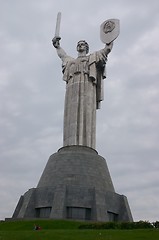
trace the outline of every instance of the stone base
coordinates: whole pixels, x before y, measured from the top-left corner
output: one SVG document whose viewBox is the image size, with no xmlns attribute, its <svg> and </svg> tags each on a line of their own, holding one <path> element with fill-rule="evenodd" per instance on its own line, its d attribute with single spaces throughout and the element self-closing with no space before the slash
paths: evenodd
<svg viewBox="0 0 159 240">
<path fill-rule="evenodd" d="M 69 219 L 99 221 L 133 221 L 130 209 L 126 197 L 115 193 L 113 185 L 105 159 L 99 155 L 94 149 L 82 146 L 69 146 L 59 149 L 57 153 L 51 155 L 46 166 L 38 184 L 37 188 L 33 188 L 29 190 L 20 198 L 12 218 L 18 219 L 19 218 L 40 218 L 63 219 Z"/>
</svg>

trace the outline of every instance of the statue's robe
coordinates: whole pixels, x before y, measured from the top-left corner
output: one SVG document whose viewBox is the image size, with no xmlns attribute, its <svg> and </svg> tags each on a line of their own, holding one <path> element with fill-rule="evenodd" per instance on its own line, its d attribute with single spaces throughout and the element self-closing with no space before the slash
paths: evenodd
<svg viewBox="0 0 159 240">
<path fill-rule="evenodd" d="M 66 83 L 65 107 L 64 110 L 64 135 L 63 144 L 64 146 L 73 145 L 81 145 L 90 147 L 95 149 L 96 139 L 96 109 L 98 109 L 101 101 L 103 100 L 103 80 L 105 77 L 105 66 L 107 58 L 107 53 L 105 49 L 103 49 L 88 56 L 80 57 L 79 56 L 76 60 L 68 56 L 65 57 L 65 61 L 63 61 L 63 78 Z"/>
</svg>

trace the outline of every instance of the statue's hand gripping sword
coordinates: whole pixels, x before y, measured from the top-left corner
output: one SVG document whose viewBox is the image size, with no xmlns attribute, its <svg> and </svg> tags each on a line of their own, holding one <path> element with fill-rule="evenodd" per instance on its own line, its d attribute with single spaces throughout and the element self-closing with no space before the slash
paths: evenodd
<svg viewBox="0 0 159 240">
<path fill-rule="evenodd" d="M 57 17 L 56 26 L 55 31 L 55 35 L 52 41 L 55 48 L 58 48 L 59 44 L 59 40 L 61 39 L 60 34 L 60 28 L 61 16 L 61 12 L 58 12 Z"/>
</svg>

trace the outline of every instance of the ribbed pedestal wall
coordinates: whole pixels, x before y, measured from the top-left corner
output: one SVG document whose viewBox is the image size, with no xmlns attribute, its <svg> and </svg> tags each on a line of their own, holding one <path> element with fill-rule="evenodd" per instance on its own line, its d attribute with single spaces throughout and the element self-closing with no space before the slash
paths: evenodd
<svg viewBox="0 0 159 240">
<path fill-rule="evenodd" d="M 13 218 L 41 218 L 64 219 L 74 219 L 98 221 L 132 221 L 131 212 L 126 197 L 115 193 L 113 185 L 105 159 L 99 155 L 94 149 L 82 146 L 70 146 L 59 149 L 57 153 L 51 155 L 46 166 L 37 186 L 37 188 L 33 188 L 28 191 L 21 197 L 13 215 Z"/>
</svg>

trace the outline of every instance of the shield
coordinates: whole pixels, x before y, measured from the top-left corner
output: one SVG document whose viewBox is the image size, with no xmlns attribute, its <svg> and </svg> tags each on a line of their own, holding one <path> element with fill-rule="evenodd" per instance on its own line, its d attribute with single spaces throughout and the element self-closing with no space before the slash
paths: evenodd
<svg viewBox="0 0 159 240">
<path fill-rule="evenodd" d="M 100 29 L 100 38 L 102 42 L 108 44 L 113 41 L 119 36 L 120 30 L 119 20 L 117 19 L 109 19 L 105 21 L 101 24 Z"/>
</svg>

